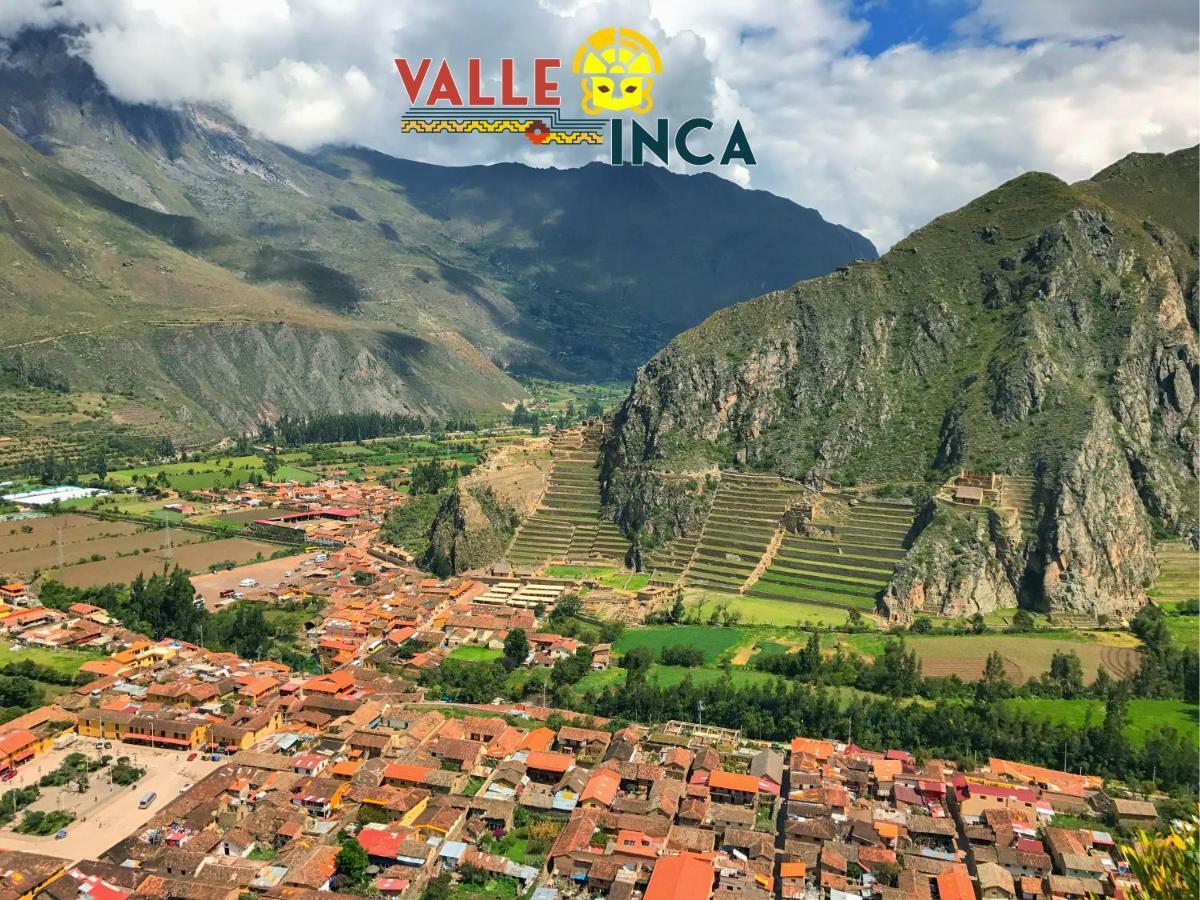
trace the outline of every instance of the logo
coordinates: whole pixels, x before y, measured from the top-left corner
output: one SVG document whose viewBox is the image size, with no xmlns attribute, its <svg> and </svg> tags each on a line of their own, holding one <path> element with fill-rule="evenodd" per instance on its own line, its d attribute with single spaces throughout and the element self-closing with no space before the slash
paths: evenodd
<svg viewBox="0 0 1200 900">
<path fill-rule="evenodd" d="M 731 128 L 719 160 L 702 146 L 715 124 L 705 117 L 690 117 L 675 129 L 668 118 L 657 118 L 649 129 L 635 118 L 655 108 L 654 83 L 665 67 L 657 47 L 640 32 L 619 26 L 597 30 L 577 47 L 570 71 L 580 77 L 582 119 L 565 115 L 556 74 L 563 62 L 558 57 L 537 57 L 520 69 L 515 58 L 500 58 L 497 77 L 485 78 L 485 62 L 477 57 L 466 60 L 466 79 L 462 79 L 447 60 L 419 59 L 415 64 L 405 57 L 394 60 L 410 104 L 401 121 L 403 133 L 440 134 L 519 134 L 535 145 L 599 145 L 609 141 L 609 163 L 641 165 L 651 156 L 668 165 L 672 147 L 679 158 L 692 166 L 727 165 L 735 161 L 754 166 L 756 159 L 739 120 Z"/>
<path fill-rule="evenodd" d="M 607 28 L 594 33 L 577 49 L 572 66 L 573 73 L 582 75 L 583 98 L 581 104 L 583 111 L 594 115 L 606 110 L 612 112 L 630 111 L 636 114 L 648 113 L 653 107 L 652 89 L 653 77 L 662 71 L 661 57 L 653 44 L 638 32 L 624 28 Z"/>
</svg>

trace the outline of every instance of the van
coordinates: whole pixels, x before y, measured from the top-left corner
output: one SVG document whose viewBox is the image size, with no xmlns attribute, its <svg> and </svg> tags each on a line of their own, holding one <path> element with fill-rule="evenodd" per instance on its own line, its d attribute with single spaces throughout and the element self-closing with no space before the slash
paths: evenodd
<svg viewBox="0 0 1200 900">
<path fill-rule="evenodd" d="M 146 809 L 152 805 L 156 799 L 156 792 L 151 791 L 144 795 L 139 802 L 139 809 Z"/>
<path fill-rule="evenodd" d="M 236 592 L 232 589 L 226 589 L 220 591 L 219 596 L 220 599 L 226 599 L 233 598 Z"/>
<path fill-rule="evenodd" d="M 257 585 L 257 581 L 252 578 L 246 578 L 239 581 L 239 586 L 244 587 L 254 587 Z"/>
</svg>

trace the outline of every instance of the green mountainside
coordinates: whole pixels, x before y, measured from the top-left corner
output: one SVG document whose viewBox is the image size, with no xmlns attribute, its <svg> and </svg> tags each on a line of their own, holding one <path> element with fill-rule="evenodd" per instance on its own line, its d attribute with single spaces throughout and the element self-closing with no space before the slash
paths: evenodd
<svg viewBox="0 0 1200 900">
<path fill-rule="evenodd" d="M 362 149 L 328 148 L 307 155 L 263 140 L 213 108 L 129 106 L 110 95 L 63 32 L 30 30 L 1 45 L 0 119 L 11 164 L 14 134 L 60 166 L 29 167 L 29 177 L 57 202 L 99 207 L 92 221 L 79 223 L 99 245 L 132 228 L 177 252 L 224 270 L 225 289 L 204 292 L 164 276 L 158 301 L 180 309 L 179 321 L 165 326 L 157 313 L 127 317 L 102 286 L 77 279 L 49 315 L 36 291 L 8 291 L 0 310 L 20 324 L 12 339 L 34 363 L 73 372 L 72 382 L 96 391 L 121 379 L 118 362 L 137 360 L 140 382 L 169 415 L 210 433 L 247 429 L 281 414 L 371 407 L 445 413 L 497 408 L 523 393 L 510 375 L 536 375 L 565 380 L 623 379 L 671 337 L 727 304 L 876 254 L 867 240 L 794 203 L 711 176 L 680 176 L 661 169 L 592 165 L 564 171 L 509 165 L 446 168 L 403 161 Z M 339 398 L 336 382 L 362 378 L 371 386 Z M 26 176 L 9 164 L 0 189 Z M 295 386 L 281 383 L 288 371 L 308 370 Z M 168 254 L 157 245 L 140 257 Z M 226 325 L 227 305 L 239 306 Z"/>
<path fill-rule="evenodd" d="M 703 494 L 688 487 L 719 469 L 770 471 L 817 486 L 886 486 L 924 501 L 963 470 L 1033 479 L 1018 523 L 1006 523 L 994 512 L 928 501 L 882 603 L 898 619 L 919 611 L 968 613 L 1024 603 L 1088 616 L 1126 610 L 1143 602 L 1155 568 L 1151 545 L 1157 531 L 1197 540 L 1197 196 L 1197 149 L 1167 155 L 1132 155 L 1075 186 L 1038 172 L 1023 175 L 917 231 L 881 257 L 720 311 L 671 342 L 640 371 L 606 445 L 605 498 L 617 519 L 647 547 L 695 529 Z"/>
</svg>

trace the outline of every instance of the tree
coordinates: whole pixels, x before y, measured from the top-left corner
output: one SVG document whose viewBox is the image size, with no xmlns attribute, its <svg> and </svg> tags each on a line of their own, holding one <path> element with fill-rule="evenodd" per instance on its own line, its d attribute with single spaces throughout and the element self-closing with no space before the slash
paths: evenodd
<svg viewBox="0 0 1200 900">
<path fill-rule="evenodd" d="M 277 455 L 273 452 L 269 452 L 264 459 L 264 470 L 266 471 L 268 478 L 272 479 L 279 469 L 280 464 Z"/>
<path fill-rule="evenodd" d="M 928 634 L 933 628 L 932 622 L 928 617 L 920 616 L 915 618 L 910 627 L 911 632 L 917 634 Z"/>
<path fill-rule="evenodd" d="M 365 850 L 357 840 L 352 838 L 348 838 L 342 842 L 341 847 L 335 858 L 335 866 L 337 873 L 354 886 L 359 886 L 364 882 L 369 864 L 369 859 Z"/>
<path fill-rule="evenodd" d="M 1048 671 L 1043 678 L 1043 682 L 1053 695 L 1065 699 L 1075 699 L 1084 695 L 1084 676 L 1081 662 L 1077 654 L 1072 651 L 1055 651 Z"/>
<path fill-rule="evenodd" d="M 603 408 L 599 400 L 593 397 L 587 404 L 585 412 L 587 418 L 595 418 L 601 416 L 603 413 Z"/>
<path fill-rule="evenodd" d="M 427 885 L 421 896 L 421 900 L 450 900 L 453 896 L 453 889 L 448 873 L 444 872 L 439 875 Z"/>
<path fill-rule="evenodd" d="M 522 664 L 529 654 L 529 643 L 525 630 L 520 628 L 516 628 L 509 631 L 504 642 L 504 656 L 512 661 L 516 665 Z"/>
<path fill-rule="evenodd" d="M 984 634 L 987 630 L 987 625 L 984 617 L 982 613 L 978 611 L 971 616 L 970 621 L 971 631 L 975 634 Z"/>
<path fill-rule="evenodd" d="M 1200 856 L 1200 821 L 1193 817 L 1191 821 L 1174 823 L 1169 834 L 1152 836 L 1141 830 L 1132 846 L 1122 846 L 1122 852 L 1142 887 L 1133 896 L 1147 900 L 1169 900 L 1182 897 L 1195 897 L 1200 895 L 1200 867 L 1195 863 Z"/>
<path fill-rule="evenodd" d="M 993 651 L 987 657 L 982 677 L 976 686 L 976 699 L 982 702 L 988 702 L 1012 695 L 1012 686 L 1007 678 L 1004 659 L 999 652 Z"/>
<path fill-rule="evenodd" d="M 1017 632 L 1028 632 L 1034 630 L 1035 626 L 1035 622 L 1031 614 L 1027 611 L 1019 608 L 1013 616 L 1010 630 Z"/>
<path fill-rule="evenodd" d="M 814 630 L 810 635 L 805 646 L 800 652 L 798 661 L 801 672 L 810 677 L 819 673 L 821 668 L 821 654 L 819 634 Z"/>
<path fill-rule="evenodd" d="M 655 661 L 654 653 L 648 646 L 638 646 L 632 648 L 621 657 L 621 666 L 628 671 L 627 680 L 639 675 L 643 677 Z"/>
</svg>

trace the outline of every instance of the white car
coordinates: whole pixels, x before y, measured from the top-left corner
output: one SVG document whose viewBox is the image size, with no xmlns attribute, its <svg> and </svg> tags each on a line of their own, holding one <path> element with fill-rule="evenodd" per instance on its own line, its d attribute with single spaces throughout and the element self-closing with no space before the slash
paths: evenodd
<svg viewBox="0 0 1200 900">
<path fill-rule="evenodd" d="M 239 586 L 244 587 L 254 587 L 257 585 L 257 581 L 252 578 L 246 578 L 239 581 Z"/>
</svg>

